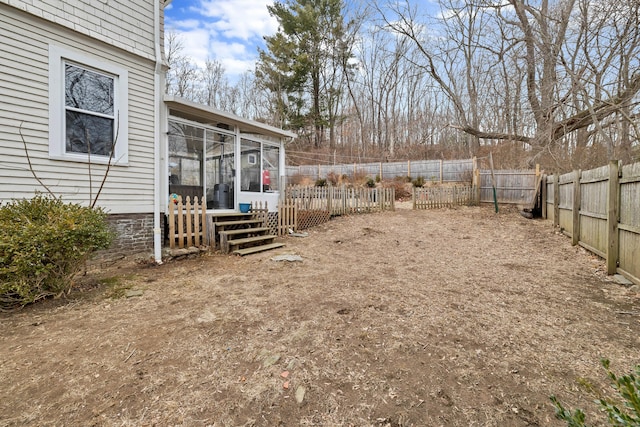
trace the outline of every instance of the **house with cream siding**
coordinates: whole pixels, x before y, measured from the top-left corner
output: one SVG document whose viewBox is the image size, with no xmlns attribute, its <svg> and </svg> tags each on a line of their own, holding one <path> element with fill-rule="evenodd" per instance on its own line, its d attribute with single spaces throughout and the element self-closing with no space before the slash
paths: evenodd
<svg viewBox="0 0 640 427">
<path fill-rule="evenodd" d="M 148 253 L 161 262 L 164 216 L 170 193 L 204 194 L 210 211 L 235 211 L 240 202 L 268 200 L 273 207 L 277 206 L 278 184 L 284 176 L 284 142 L 296 135 L 187 101 L 164 95 L 163 27 L 164 7 L 170 0 L 0 0 L 0 201 L 32 197 L 45 190 L 33 173 L 54 193 L 66 201 L 89 204 L 101 190 L 97 204 L 105 209 L 119 236 L 111 250 L 112 254 Z"/>
</svg>

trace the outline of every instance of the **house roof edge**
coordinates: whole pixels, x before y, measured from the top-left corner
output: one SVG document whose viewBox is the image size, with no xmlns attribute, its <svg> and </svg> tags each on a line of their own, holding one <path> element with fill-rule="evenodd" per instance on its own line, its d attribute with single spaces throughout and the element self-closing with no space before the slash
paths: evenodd
<svg viewBox="0 0 640 427">
<path fill-rule="evenodd" d="M 226 112 L 209 106 L 191 101 L 184 98 L 171 95 L 164 95 L 164 102 L 169 108 L 198 116 L 204 119 L 210 118 L 221 119 L 239 127 L 241 132 L 262 134 L 276 137 L 293 139 L 297 137 L 295 133 L 266 124 L 252 120 L 246 119 L 231 113 Z"/>
</svg>

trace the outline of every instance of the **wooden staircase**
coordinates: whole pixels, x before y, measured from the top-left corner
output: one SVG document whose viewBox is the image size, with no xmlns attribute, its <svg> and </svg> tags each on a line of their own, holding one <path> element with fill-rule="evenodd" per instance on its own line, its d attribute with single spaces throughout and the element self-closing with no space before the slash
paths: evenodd
<svg viewBox="0 0 640 427">
<path fill-rule="evenodd" d="M 213 214 L 210 224 L 214 226 L 214 234 L 216 241 L 216 246 L 220 249 L 222 253 L 231 253 L 243 256 L 250 254 L 278 248 L 284 246 L 285 243 L 275 242 L 276 235 L 270 234 L 270 230 L 265 224 L 265 217 L 266 213 L 254 213 L 227 212 L 223 213 Z"/>
</svg>

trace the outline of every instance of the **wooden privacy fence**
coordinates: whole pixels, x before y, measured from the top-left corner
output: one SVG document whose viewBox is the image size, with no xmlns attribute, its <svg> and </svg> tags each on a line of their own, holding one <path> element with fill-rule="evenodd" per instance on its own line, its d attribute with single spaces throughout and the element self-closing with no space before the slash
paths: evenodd
<svg viewBox="0 0 640 427">
<path fill-rule="evenodd" d="M 607 166 L 585 171 L 578 170 L 568 174 L 547 176 L 544 181 L 542 215 L 551 220 L 566 235 L 572 238 L 572 245 L 578 245 L 606 259 L 607 274 L 621 273 L 637 284 L 640 284 L 640 163 L 619 167 L 618 161 L 613 161 Z"/>
<path fill-rule="evenodd" d="M 536 169 L 512 170 L 493 170 L 496 183 L 496 194 L 498 203 L 503 204 L 514 204 L 529 205 L 536 197 L 538 180 L 541 178 L 541 172 L 538 166 Z M 480 172 L 480 202 L 487 203 L 494 203 L 491 170 L 483 168 Z"/>
<path fill-rule="evenodd" d="M 414 187 L 412 193 L 413 209 L 431 209 L 475 204 L 477 192 L 474 186 L 448 186 L 444 187 L 438 186 L 433 187 L 424 187 L 418 188 Z"/>
<path fill-rule="evenodd" d="M 382 179 L 392 179 L 396 177 L 422 177 L 427 180 L 438 182 L 455 182 L 470 181 L 473 171 L 476 167 L 476 158 L 471 159 L 451 160 L 412 160 L 396 162 L 357 163 L 347 164 L 286 166 L 286 177 L 303 176 L 315 180 L 328 177 L 332 174 L 340 176 L 345 175 L 352 178 L 359 175 L 372 177 L 378 177 Z"/>
<path fill-rule="evenodd" d="M 192 203 L 189 196 L 184 203 L 180 196 L 176 202 L 170 202 L 167 210 L 168 232 L 169 245 L 171 249 L 189 247 L 193 246 L 197 247 L 206 244 L 206 207 L 203 199 L 194 198 Z"/>
</svg>

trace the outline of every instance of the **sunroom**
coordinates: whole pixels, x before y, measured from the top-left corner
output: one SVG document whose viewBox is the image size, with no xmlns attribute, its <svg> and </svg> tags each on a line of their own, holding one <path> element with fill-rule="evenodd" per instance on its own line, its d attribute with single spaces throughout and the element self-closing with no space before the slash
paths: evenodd
<svg viewBox="0 0 640 427">
<path fill-rule="evenodd" d="M 204 199 L 208 213 L 238 211 L 241 203 L 266 203 L 271 212 L 277 211 L 279 195 L 285 184 L 285 144 L 297 136 L 293 133 L 261 123 L 245 119 L 223 111 L 173 96 L 166 96 L 165 101 L 168 111 L 167 151 L 166 159 L 168 195 L 194 198 Z"/>
</svg>

